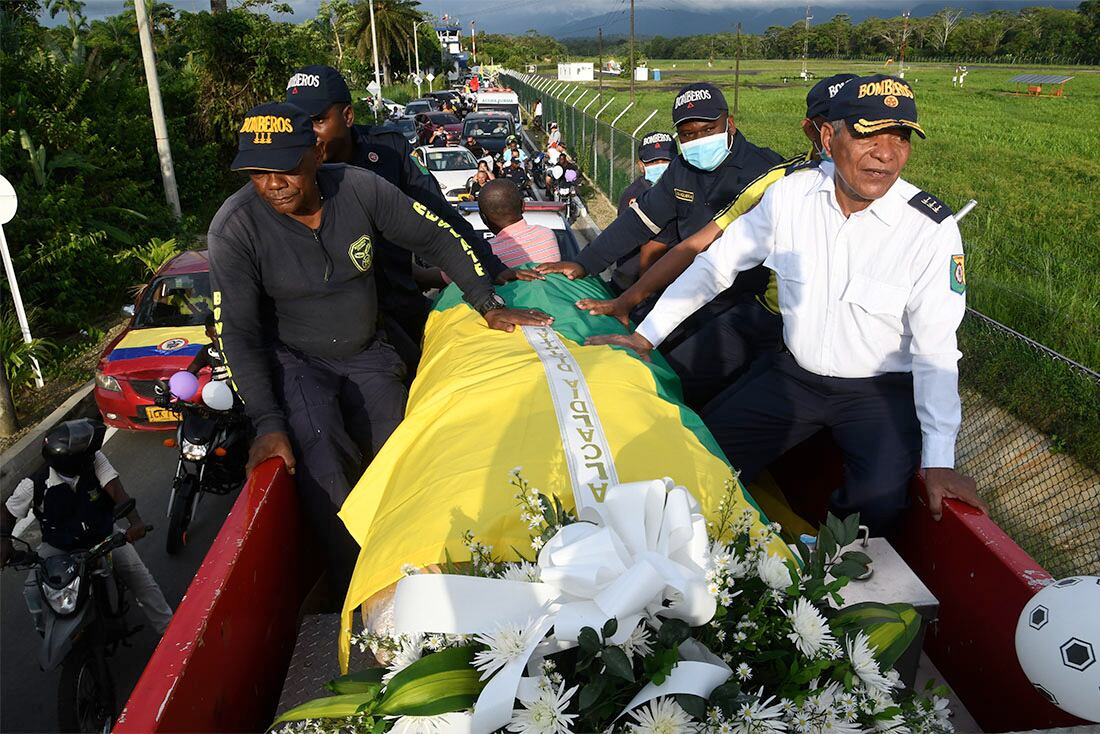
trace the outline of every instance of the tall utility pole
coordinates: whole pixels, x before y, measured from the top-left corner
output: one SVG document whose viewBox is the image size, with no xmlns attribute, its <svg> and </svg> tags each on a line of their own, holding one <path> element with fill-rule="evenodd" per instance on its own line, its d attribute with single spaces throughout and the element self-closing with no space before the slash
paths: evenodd
<svg viewBox="0 0 1100 734">
<path fill-rule="evenodd" d="M 903 29 L 901 39 L 899 71 L 899 77 L 904 79 L 905 71 L 905 55 L 907 42 L 909 23 L 911 12 L 906 10 L 903 14 Z"/>
<path fill-rule="evenodd" d="M 421 97 L 421 91 L 422 75 L 421 71 L 418 47 L 418 26 L 428 21 L 425 20 L 413 22 L 413 31 L 414 49 L 416 74 L 417 98 Z"/>
<path fill-rule="evenodd" d="M 599 95 L 602 101 L 603 78 L 604 76 L 603 69 L 603 54 L 602 31 L 602 26 L 598 30 L 598 43 L 599 65 L 598 73 L 599 85 Z"/>
<path fill-rule="evenodd" d="M 181 209 L 167 129 L 160 92 L 150 23 L 144 0 L 135 0 L 135 9 L 144 68 L 146 77 L 155 136 L 166 200 L 177 220 L 181 217 Z"/>
<path fill-rule="evenodd" d="M 630 0 L 630 93 L 631 103 L 635 102 L 635 7 L 635 0 Z"/>
<path fill-rule="evenodd" d="M 737 24 L 735 65 L 735 82 L 734 105 L 734 114 L 736 115 L 738 111 L 739 85 L 740 73 L 741 47 L 741 35 L 742 25 L 740 21 Z"/>
<path fill-rule="evenodd" d="M 382 88 L 380 74 L 374 7 L 374 0 L 369 0 L 369 17 L 371 30 L 372 50 L 375 82 L 378 88 L 378 92 L 375 96 L 374 105 L 374 109 L 376 113 L 381 110 L 382 100 Z"/>
<path fill-rule="evenodd" d="M 472 56 L 474 65 L 477 65 L 476 35 L 476 21 L 470 21 L 471 28 L 472 40 Z"/>
<path fill-rule="evenodd" d="M 810 35 L 810 22 L 812 18 L 810 5 L 807 4 L 805 18 L 804 47 L 802 59 L 802 70 L 801 75 L 804 80 L 809 78 L 809 74 L 807 66 L 808 50 Z"/>
</svg>

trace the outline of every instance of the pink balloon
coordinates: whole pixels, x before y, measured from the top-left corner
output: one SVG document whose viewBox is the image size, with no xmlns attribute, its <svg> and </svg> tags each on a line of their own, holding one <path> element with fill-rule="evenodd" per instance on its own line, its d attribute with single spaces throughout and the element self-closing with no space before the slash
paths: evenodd
<svg viewBox="0 0 1100 734">
<path fill-rule="evenodd" d="M 197 377 L 191 373 L 186 371 L 180 371 L 171 376 L 169 382 L 169 386 L 171 393 L 181 400 L 190 400 L 194 397 L 198 390 L 199 383 Z"/>
<path fill-rule="evenodd" d="M 571 183 L 576 181 L 577 177 L 577 172 L 572 169 L 568 169 L 565 173 L 565 180 Z"/>
</svg>

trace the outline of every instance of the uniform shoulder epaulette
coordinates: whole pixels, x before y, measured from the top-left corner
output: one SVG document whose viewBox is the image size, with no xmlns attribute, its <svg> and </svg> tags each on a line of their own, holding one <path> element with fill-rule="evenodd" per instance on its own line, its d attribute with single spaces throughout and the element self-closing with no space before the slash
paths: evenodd
<svg viewBox="0 0 1100 734">
<path fill-rule="evenodd" d="M 806 160 L 803 156 L 792 161 L 784 162 L 785 168 L 785 175 L 790 175 L 797 172 L 807 170 L 813 170 L 819 168 L 821 164 L 821 159 L 816 159 Z"/>
<path fill-rule="evenodd" d="M 937 223 L 941 223 L 949 217 L 953 215 L 953 211 L 950 207 L 934 196 L 924 191 L 920 191 L 908 201 L 909 205 L 913 207 L 932 220 Z"/>
</svg>

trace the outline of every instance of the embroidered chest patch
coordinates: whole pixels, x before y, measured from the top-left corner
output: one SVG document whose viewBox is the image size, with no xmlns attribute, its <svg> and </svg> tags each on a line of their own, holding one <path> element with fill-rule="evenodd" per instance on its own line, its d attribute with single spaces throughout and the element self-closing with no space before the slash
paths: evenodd
<svg viewBox="0 0 1100 734">
<path fill-rule="evenodd" d="M 354 266 L 360 271 L 365 272 L 370 269 L 373 259 L 373 250 L 371 238 L 367 235 L 364 235 L 354 241 L 349 245 L 348 252 L 350 258 Z"/>
<path fill-rule="evenodd" d="M 676 188 L 674 188 L 674 196 L 680 201 L 690 203 L 694 203 L 694 192 Z"/>
<path fill-rule="evenodd" d="M 966 287 L 965 258 L 963 254 L 952 255 L 951 261 L 950 286 L 953 292 L 961 294 L 965 293 Z"/>
</svg>

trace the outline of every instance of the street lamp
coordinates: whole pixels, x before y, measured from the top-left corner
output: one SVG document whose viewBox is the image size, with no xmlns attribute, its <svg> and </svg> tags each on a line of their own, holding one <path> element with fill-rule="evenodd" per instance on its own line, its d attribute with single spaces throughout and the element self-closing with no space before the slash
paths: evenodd
<svg viewBox="0 0 1100 734">
<path fill-rule="evenodd" d="M 413 22 L 414 54 L 416 58 L 416 76 L 417 96 L 421 97 L 421 90 L 422 76 L 418 48 L 418 35 L 417 30 L 419 25 L 430 22 L 430 19 Z"/>
</svg>

